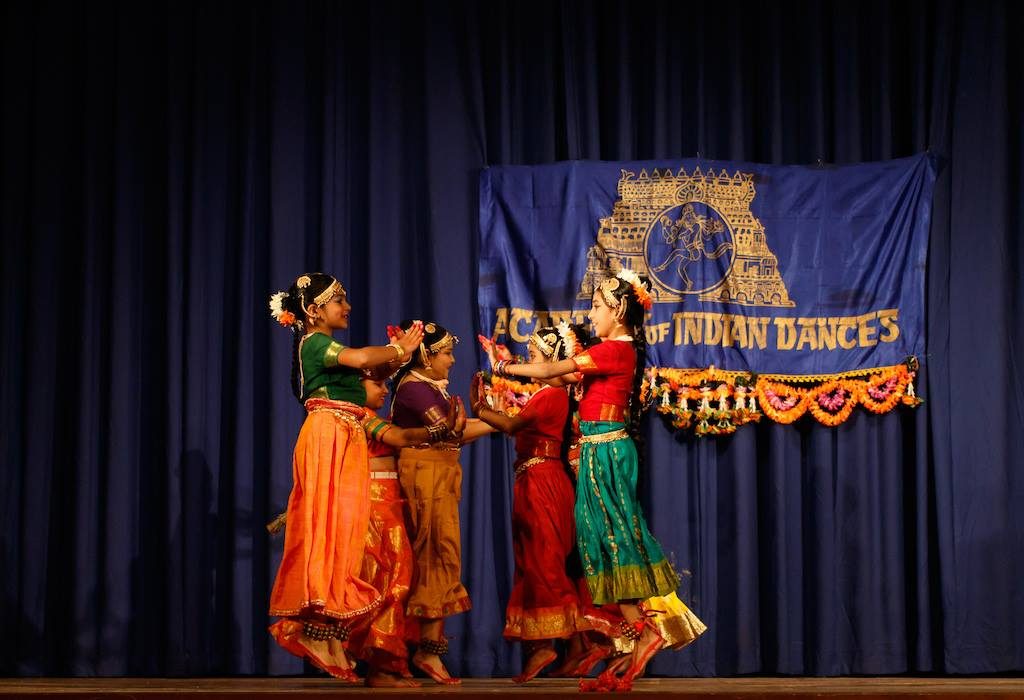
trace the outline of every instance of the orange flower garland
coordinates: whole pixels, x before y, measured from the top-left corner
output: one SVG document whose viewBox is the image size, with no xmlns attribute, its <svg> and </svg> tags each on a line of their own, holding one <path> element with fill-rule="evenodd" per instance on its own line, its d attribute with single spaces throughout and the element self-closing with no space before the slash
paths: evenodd
<svg viewBox="0 0 1024 700">
<path fill-rule="evenodd" d="M 755 393 L 763 413 L 777 423 L 790 424 L 802 416 L 807 411 L 806 398 L 802 389 L 781 383 L 763 379 L 759 379 L 756 386 Z"/>
<path fill-rule="evenodd" d="M 857 383 L 841 379 L 828 382 L 814 389 L 805 390 L 805 402 L 809 411 L 820 423 L 833 427 L 842 423 L 848 418 L 857 402 L 860 389 Z"/>
<path fill-rule="evenodd" d="M 525 383 L 491 374 L 485 376 L 486 380 L 484 386 L 487 397 L 492 398 L 491 405 L 500 406 L 500 410 L 510 417 L 516 416 L 531 396 L 543 386 L 537 382 Z"/>
<path fill-rule="evenodd" d="M 914 394 L 913 380 L 916 375 L 917 362 L 914 357 L 904 364 L 837 375 L 809 376 L 770 375 L 757 377 L 747 372 L 721 370 L 712 366 L 706 369 L 652 368 L 647 370 L 644 387 L 645 406 L 653 406 L 677 429 L 693 428 L 696 435 L 714 435 L 730 433 L 743 424 L 760 420 L 762 413 L 774 421 L 785 424 L 792 423 L 808 412 L 823 425 L 836 426 L 846 421 L 858 403 L 874 413 L 883 414 L 900 405 L 917 406 L 923 401 Z"/>
</svg>

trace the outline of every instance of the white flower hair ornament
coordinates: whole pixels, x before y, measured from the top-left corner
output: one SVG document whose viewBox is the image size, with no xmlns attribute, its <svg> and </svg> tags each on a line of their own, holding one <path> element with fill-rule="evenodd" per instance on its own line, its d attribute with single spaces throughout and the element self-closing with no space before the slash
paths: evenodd
<svg viewBox="0 0 1024 700">
<path fill-rule="evenodd" d="M 616 274 L 617 278 L 627 283 L 632 287 L 637 298 L 640 303 L 645 310 L 650 310 L 652 306 L 652 299 L 649 291 L 640 278 L 634 271 L 626 268 L 621 268 Z"/>
<path fill-rule="evenodd" d="M 284 309 L 283 304 L 284 300 L 289 296 L 288 292 L 283 291 L 279 291 L 270 296 L 269 306 L 271 315 L 282 327 L 290 327 L 298 323 L 301 329 L 301 322 L 297 322 L 295 315 L 291 312 Z"/>
<path fill-rule="evenodd" d="M 567 322 L 563 321 L 558 324 L 557 329 L 559 336 L 561 337 L 566 356 L 570 358 L 576 355 L 577 351 L 577 338 Z"/>
</svg>

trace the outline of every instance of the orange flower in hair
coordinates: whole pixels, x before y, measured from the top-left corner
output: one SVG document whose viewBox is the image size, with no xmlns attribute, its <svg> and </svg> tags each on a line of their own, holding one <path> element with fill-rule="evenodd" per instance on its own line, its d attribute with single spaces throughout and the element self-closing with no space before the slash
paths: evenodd
<svg viewBox="0 0 1024 700">
<path fill-rule="evenodd" d="M 622 268 L 615 276 L 631 285 L 638 301 L 645 310 L 651 310 L 653 303 L 652 298 L 649 291 L 635 272 L 626 268 Z"/>
</svg>

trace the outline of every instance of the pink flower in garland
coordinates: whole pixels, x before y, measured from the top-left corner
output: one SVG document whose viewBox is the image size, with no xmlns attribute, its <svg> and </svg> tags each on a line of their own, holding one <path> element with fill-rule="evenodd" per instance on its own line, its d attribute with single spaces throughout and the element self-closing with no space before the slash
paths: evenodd
<svg viewBox="0 0 1024 700">
<path fill-rule="evenodd" d="M 824 409 L 833 413 L 838 412 L 845 404 L 848 395 L 846 391 L 840 387 L 830 392 L 823 392 L 816 397 L 818 404 Z"/>
<path fill-rule="evenodd" d="M 770 389 L 765 389 L 764 393 L 768 399 L 769 403 L 775 410 L 782 411 L 786 411 L 794 407 L 799 401 L 799 397 L 793 395 L 783 398 Z"/>
<path fill-rule="evenodd" d="M 867 390 L 872 399 L 878 401 L 882 401 L 888 398 L 896 386 L 896 377 L 891 377 L 883 384 L 879 386 L 868 385 Z"/>
</svg>

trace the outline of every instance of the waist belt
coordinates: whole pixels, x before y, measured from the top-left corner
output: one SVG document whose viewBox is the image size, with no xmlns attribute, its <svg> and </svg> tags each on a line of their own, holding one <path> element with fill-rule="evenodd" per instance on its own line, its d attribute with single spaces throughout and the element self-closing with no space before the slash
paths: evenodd
<svg viewBox="0 0 1024 700">
<path fill-rule="evenodd" d="M 630 437 L 626 429 L 620 429 L 610 432 L 592 435 L 582 435 L 579 440 L 580 444 L 589 443 L 605 443 L 628 438 Z"/>
<path fill-rule="evenodd" d="M 398 479 L 398 473 L 395 471 L 370 471 L 370 479 L 375 480 L 391 480 Z"/>
<path fill-rule="evenodd" d="M 561 443 L 557 441 L 543 441 L 535 444 L 530 448 L 528 452 L 518 455 L 520 457 L 532 458 L 535 457 L 552 457 L 557 458 L 561 456 Z"/>
<path fill-rule="evenodd" d="M 328 399 L 312 398 L 305 401 L 304 406 L 308 413 L 316 413 L 325 412 L 333 414 L 336 417 L 351 422 L 356 423 L 364 416 L 364 410 L 361 406 L 348 402 Z"/>
<path fill-rule="evenodd" d="M 534 457 L 524 461 L 516 466 L 514 476 L 518 477 L 534 466 L 544 462 L 550 461 L 553 457 Z"/>
</svg>

